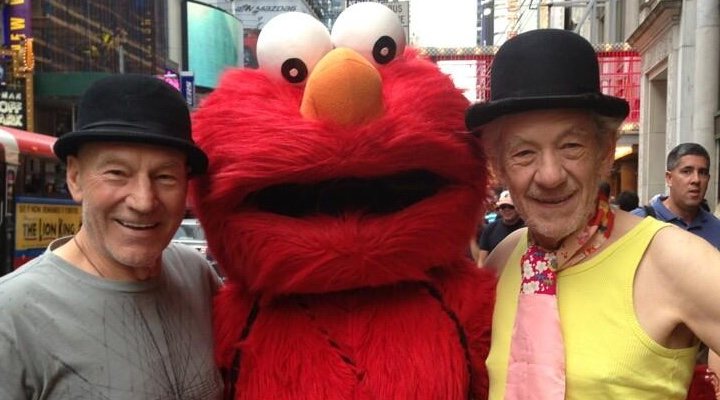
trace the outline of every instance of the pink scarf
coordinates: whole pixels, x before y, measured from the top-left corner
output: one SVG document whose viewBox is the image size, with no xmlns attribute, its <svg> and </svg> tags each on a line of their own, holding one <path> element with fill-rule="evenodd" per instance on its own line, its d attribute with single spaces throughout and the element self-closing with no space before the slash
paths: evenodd
<svg viewBox="0 0 720 400">
<path fill-rule="evenodd" d="M 505 400 L 563 400 L 565 396 L 565 354 L 556 295 L 556 275 L 560 270 L 578 264 L 598 249 L 609 236 L 613 226 L 614 214 L 606 198 L 601 193 L 598 198 L 596 212 L 585 228 L 565 238 L 559 248 L 553 252 L 543 249 L 530 240 L 528 248 L 521 258 L 522 283 L 518 300 L 515 323 L 512 335 L 505 395 Z"/>
</svg>

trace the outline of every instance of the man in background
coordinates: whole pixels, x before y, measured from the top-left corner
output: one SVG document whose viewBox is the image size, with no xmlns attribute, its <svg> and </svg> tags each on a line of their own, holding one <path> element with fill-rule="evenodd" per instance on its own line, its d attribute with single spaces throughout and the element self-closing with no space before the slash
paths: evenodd
<svg viewBox="0 0 720 400">
<path fill-rule="evenodd" d="M 651 216 L 662 221 L 668 222 L 697 235 L 708 241 L 715 247 L 720 249 L 720 220 L 702 207 L 710 178 L 710 156 L 704 147 L 695 143 L 682 143 L 673 148 L 668 154 L 666 162 L 665 182 L 669 190 L 667 195 L 656 195 L 650 201 L 648 206 L 638 207 L 631 213 L 640 217 Z"/>
<path fill-rule="evenodd" d="M 495 207 L 500 218 L 498 218 L 486 226 L 481 235 L 478 241 L 478 253 L 477 262 L 478 266 L 483 266 L 485 260 L 489 253 L 507 236 L 514 231 L 525 226 L 523 221 L 515 208 L 509 191 L 505 190 L 500 194 Z"/>
</svg>

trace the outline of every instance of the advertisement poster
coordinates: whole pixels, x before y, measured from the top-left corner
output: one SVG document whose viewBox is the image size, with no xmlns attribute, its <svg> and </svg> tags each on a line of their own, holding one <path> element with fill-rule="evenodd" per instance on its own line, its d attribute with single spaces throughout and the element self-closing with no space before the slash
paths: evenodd
<svg viewBox="0 0 720 400">
<path fill-rule="evenodd" d="M 187 106 L 194 107 L 195 105 L 195 90 L 194 73 L 191 71 L 180 71 L 180 88 L 181 92 L 186 100 Z"/>
<path fill-rule="evenodd" d="M 15 257 L 30 258 L 37 256 L 56 238 L 75 234 L 79 230 L 81 223 L 81 206 L 70 200 L 17 197 L 15 205 L 16 209 L 15 236 Z"/>
<path fill-rule="evenodd" d="M 25 130 L 26 129 L 26 113 L 25 100 L 23 92 L 19 90 L 12 90 L 4 88 L 0 88 L 0 125 Z"/>
</svg>

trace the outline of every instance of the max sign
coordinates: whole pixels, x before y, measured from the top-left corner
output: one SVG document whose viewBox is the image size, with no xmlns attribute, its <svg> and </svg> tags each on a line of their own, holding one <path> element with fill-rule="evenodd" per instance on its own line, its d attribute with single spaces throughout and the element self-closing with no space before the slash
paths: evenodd
<svg viewBox="0 0 720 400">
<path fill-rule="evenodd" d="M 25 114 L 24 97 L 22 91 L 6 90 L 0 90 L 0 125 L 21 129 L 26 129 L 26 121 Z"/>
</svg>

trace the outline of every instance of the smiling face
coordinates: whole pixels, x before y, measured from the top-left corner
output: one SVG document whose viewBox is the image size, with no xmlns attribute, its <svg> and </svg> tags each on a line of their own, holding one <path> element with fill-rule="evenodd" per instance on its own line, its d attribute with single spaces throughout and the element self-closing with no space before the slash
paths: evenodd
<svg viewBox="0 0 720 400">
<path fill-rule="evenodd" d="M 576 110 L 543 110 L 507 115 L 496 122 L 494 135 L 499 135 L 496 140 L 491 141 L 495 147 L 489 151 L 497 151 L 496 167 L 512 195 L 515 206 L 529 228 L 534 239 L 541 245 L 548 248 L 554 248 L 567 236 L 584 227 L 595 210 L 598 185 L 612 162 L 613 140 L 599 141 L 598 124 L 590 113 Z"/>
<path fill-rule="evenodd" d="M 180 224 L 185 211 L 188 173 L 185 155 L 180 151 L 148 145 L 98 142 L 83 145 L 76 156 L 69 156 L 67 170 L 68 184 L 74 200 L 82 203 L 82 215 L 83 223 L 80 232 L 83 242 L 88 244 L 86 249 L 90 258 L 103 270 L 121 278 L 134 269 L 156 269 L 159 265 L 161 254 Z"/>
<path fill-rule="evenodd" d="M 710 176 L 709 169 L 709 161 L 705 157 L 698 155 L 685 155 L 678 160 L 675 166 L 672 170 L 666 172 L 665 177 L 666 183 L 669 189 L 670 207 L 678 209 L 689 213 L 693 213 L 697 211 L 705 195 L 708 185 Z"/>
</svg>

